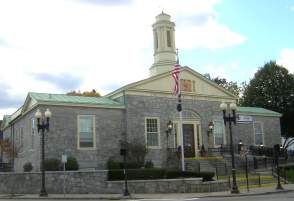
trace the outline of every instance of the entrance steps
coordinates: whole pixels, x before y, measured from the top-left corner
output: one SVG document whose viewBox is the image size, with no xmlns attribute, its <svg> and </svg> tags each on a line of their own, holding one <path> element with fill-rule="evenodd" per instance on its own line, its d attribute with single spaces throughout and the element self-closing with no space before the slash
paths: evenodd
<svg viewBox="0 0 294 201">
<path fill-rule="evenodd" d="M 187 171 L 206 172 L 214 172 L 219 175 L 225 175 L 228 173 L 228 169 L 230 169 L 230 165 L 228 164 L 226 160 L 225 160 L 221 157 L 197 157 L 199 158 L 187 159 L 186 158 L 185 163 Z"/>
</svg>

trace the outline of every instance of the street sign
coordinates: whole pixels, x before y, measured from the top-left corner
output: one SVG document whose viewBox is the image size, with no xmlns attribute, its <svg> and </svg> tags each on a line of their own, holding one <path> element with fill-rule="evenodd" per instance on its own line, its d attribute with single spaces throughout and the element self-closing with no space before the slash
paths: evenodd
<svg viewBox="0 0 294 201">
<path fill-rule="evenodd" d="M 63 154 L 62 157 L 61 163 L 62 162 L 63 163 L 67 163 L 67 155 Z"/>
</svg>

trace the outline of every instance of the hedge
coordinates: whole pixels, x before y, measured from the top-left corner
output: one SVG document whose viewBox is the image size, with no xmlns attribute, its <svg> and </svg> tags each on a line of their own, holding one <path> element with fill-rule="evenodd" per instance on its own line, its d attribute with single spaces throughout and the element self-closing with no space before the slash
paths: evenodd
<svg viewBox="0 0 294 201">
<path fill-rule="evenodd" d="M 164 169 L 159 169 L 155 168 L 153 169 L 130 169 L 126 170 L 127 172 L 127 176 L 128 180 L 135 180 L 166 179 L 185 178 L 189 178 L 202 177 L 204 182 L 205 181 L 209 181 L 213 180 L 214 174 L 213 172 L 192 172 L 172 171 L 168 171 Z M 122 170 L 109 170 L 108 173 L 108 180 L 112 181 L 117 180 L 123 180 L 124 178 L 124 171 Z"/>
</svg>

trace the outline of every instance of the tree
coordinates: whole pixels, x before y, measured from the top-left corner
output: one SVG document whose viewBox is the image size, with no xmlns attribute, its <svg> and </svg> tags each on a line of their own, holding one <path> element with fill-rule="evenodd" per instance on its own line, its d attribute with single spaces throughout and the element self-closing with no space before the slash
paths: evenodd
<svg viewBox="0 0 294 201">
<path fill-rule="evenodd" d="M 228 82 L 225 78 L 215 77 L 217 78 L 213 78 L 212 81 L 213 81 L 219 85 L 220 86 L 221 86 L 229 91 L 233 94 L 237 96 L 238 97 L 239 97 L 241 90 L 242 89 L 238 86 L 237 82 L 231 82 L 233 81 Z"/>
<path fill-rule="evenodd" d="M 80 96 L 95 97 L 99 97 L 101 96 L 99 92 L 98 92 L 94 89 L 91 91 L 87 91 L 81 92 L 79 91 L 77 92 L 74 90 L 67 93 L 65 94 L 67 95 L 76 96 Z"/>
<path fill-rule="evenodd" d="M 245 106 L 252 106 L 261 107 L 281 113 L 282 113 L 281 121 L 281 125 L 282 135 L 288 138 L 294 135 L 294 126 L 293 122 L 294 116 L 294 76 L 290 74 L 287 69 L 282 66 L 277 65 L 275 61 L 271 61 L 267 63 L 256 72 L 253 79 L 249 83 L 244 92 L 244 99 L 242 105 Z"/>
<path fill-rule="evenodd" d="M 15 146 L 14 148 L 10 140 L 8 139 L 0 139 L 0 148 L 3 153 L 4 154 L 8 156 L 9 158 L 16 157 L 17 157 L 18 154 L 22 148 L 21 146 L 17 147 Z"/>
</svg>

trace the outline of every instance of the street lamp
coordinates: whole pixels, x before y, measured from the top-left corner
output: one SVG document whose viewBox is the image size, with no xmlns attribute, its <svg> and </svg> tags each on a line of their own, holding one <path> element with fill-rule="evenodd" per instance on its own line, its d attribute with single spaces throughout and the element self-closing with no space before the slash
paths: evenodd
<svg viewBox="0 0 294 201">
<path fill-rule="evenodd" d="M 166 138 L 167 142 L 166 140 L 166 169 L 168 165 L 168 155 L 169 141 L 169 136 L 171 133 L 173 128 L 173 124 L 171 120 L 170 119 L 168 123 L 167 123 Z"/>
<path fill-rule="evenodd" d="M 242 148 L 243 144 L 241 139 L 238 144 L 238 152 L 240 155 Z"/>
<path fill-rule="evenodd" d="M 213 142 L 212 135 L 214 127 L 214 126 L 213 122 L 209 122 L 208 127 L 207 133 L 208 137 L 208 142 L 209 146 L 212 146 Z"/>
<path fill-rule="evenodd" d="M 121 142 L 121 144 L 120 155 L 123 156 L 124 164 L 124 188 L 125 186 L 123 194 L 125 196 L 130 196 L 130 194 L 128 190 L 128 186 L 127 171 L 127 151 L 128 153 L 127 146 L 127 142 Z"/>
<path fill-rule="evenodd" d="M 45 129 L 48 133 L 49 129 L 49 122 L 52 115 L 52 114 L 48 108 L 47 108 L 44 114 L 45 118 L 45 120 L 42 116 L 42 114 L 39 108 L 35 114 L 35 118 L 37 119 L 37 127 L 38 133 L 39 133 L 41 129 L 41 141 L 42 151 L 41 162 L 42 180 L 42 185 L 41 190 L 39 195 L 42 196 L 48 196 L 45 186 L 45 169 L 44 165 L 45 155 L 44 147 L 45 141 L 45 135 L 44 137 Z"/>
<path fill-rule="evenodd" d="M 220 106 L 220 108 L 223 112 L 223 117 L 225 126 L 227 122 L 229 123 L 230 141 L 230 147 L 232 162 L 232 175 L 233 181 L 232 186 L 231 193 L 238 194 L 239 192 L 238 187 L 236 181 L 236 171 L 235 167 L 234 150 L 233 146 L 232 129 L 232 124 L 233 122 L 235 126 L 236 124 L 236 109 L 237 107 L 235 103 L 230 103 L 229 105 L 225 103 L 221 103 Z M 226 116 L 226 112 L 228 109 L 228 116 Z"/>
</svg>

